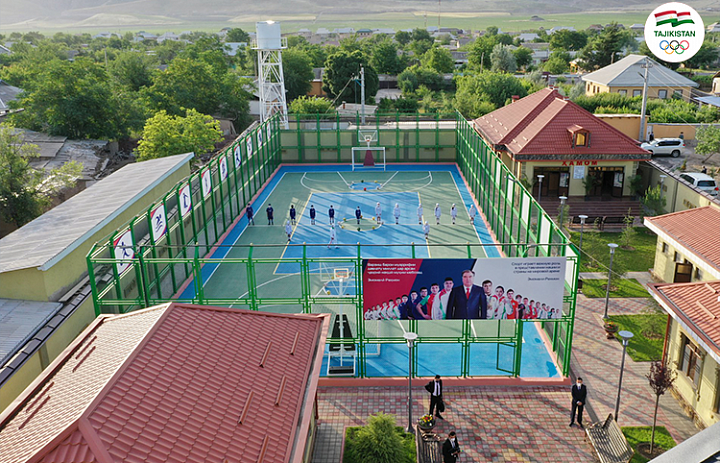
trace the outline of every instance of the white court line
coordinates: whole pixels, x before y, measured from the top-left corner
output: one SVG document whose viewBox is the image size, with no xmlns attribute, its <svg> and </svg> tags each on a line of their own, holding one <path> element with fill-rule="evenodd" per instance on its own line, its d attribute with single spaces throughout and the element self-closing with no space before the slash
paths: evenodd
<svg viewBox="0 0 720 463">
<path fill-rule="evenodd" d="M 452 173 L 448 172 L 454 184 L 459 195 L 461 202 L 463 198 L 456 181 Z M 484 244 L 479 236 L 475 223 L 471 223 L 472 228 L 475 233 L 479 243 Z M 468 216 L 468 220 L 470 218 L 469 214 L 469 210 L 465 206 L 463 202 L 463 207 L 465 211 Z M 486 258 L 488 257 L 487 253 L 484 247 L 481 248 Z M 474 206 L 474 201 L 473 204 Z M 479 214 L 479 209 L 478 212 Z M 477 214 L 476 217 L 477 219 Z"/>
<path fill-rule="evenodd" d="M 386 182 L 382 183 L 378 189 L 381 189 L 388 183 L 397 175 L 399 171 L 396 171 Z"/>
<path fill-rule="evenodd" d="M 308 204 L 314 192 L 313 193 L 311 189 L 311 192 L 304 206 L 300 218 L 296 222 L 292 229 L 291 238 L 295 233 L 303 217 Z M 286 252 L 288 248 L 288 243 L 286 243 L 282 253 L 279 259 L 283 259 Z M 279 274 L 277 272 L 279 265 L 283 262 L 278 262 L 272 273 L 275 275 Z"/>
<path fill-rule="evenodd" d="M 317 191 L 312 188 L 307 186 L 304 182 L 304 180 L 306 177 L 307 173 L 304 173 L 300 181 L 301 185 L 312 192 Z"/>
<path fill-rule="evenodd" d="M 431 258 L 430 246 L 429 245 L 429 240 L 425 240 L 426 242 L 426 246 L 428 254 L 428 257 Z M 418 197 L 418 204 L 422 203 L 421 202 L 420 194 L 419 192 L 417 193 Z M 424 219 L 424 215 L 423 213 L 423 217 L 421 221 L 424 224 L 421 224 L 421 227 L 425 226 L 424 225 L 425 220 Z M 423 207 L 423 212 L 424 212 L 424 208 Z M 424 236 L 424 231 L 423 234 Z"/>
<path fill-rule="evenodd" d="M 406 190 L 405 191 L 407 192 L 418 191 L 423 189 L 427 187 L 433 183 L 433 178 L 431 172 L 428 172 L 429 175 L 418 180 L 422 180 L 426 178 L 430 178 L 429 182 L 422 186 Z"/>
<path fill-rule="evenodd" d="M 338 172 L 337 173 L 349 189 L 350 187 L 351 189 L 351 184 L 347 182 L 341 174 L 342 173 Z"/>
</svg>

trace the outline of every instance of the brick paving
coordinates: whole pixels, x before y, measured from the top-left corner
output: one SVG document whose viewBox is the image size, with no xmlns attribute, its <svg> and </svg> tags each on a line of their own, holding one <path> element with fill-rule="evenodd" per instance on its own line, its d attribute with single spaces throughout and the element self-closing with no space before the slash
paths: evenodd
<svg viewBox="0 0 720 463">
<path fill-rule="evenodd" d="M 459 462 L 549 462 L 560 463 L 596 461 L 593 451 L 586 439 L 584 431 L 576 427 L 568 428 L 570 399 L 567 387 L 548 387 L 507 388 L 499 387 L 446 387 L 444 394 L 448 407 L 444 415 L 447 420 L 439 422 L 435 429 L 438 434 L 444 436 L 451 430 L 456 430 L 463 453 Z M 407 426 L 407 389 L 400 387 L 373 387 L 341 388 L 321 387 L 318 394 L 319 416 L 319 427 L 313 459 L 314 463 L 337 463 L 341 461 L 342 439 L 345 427 L 365 424 L 368 416 L 379 411 L 395 415 L 399 426 Z M 413 391 L 414 419 L 426 412 L 429 402 L 427 391 L 416 387 Z"/>
</svg>

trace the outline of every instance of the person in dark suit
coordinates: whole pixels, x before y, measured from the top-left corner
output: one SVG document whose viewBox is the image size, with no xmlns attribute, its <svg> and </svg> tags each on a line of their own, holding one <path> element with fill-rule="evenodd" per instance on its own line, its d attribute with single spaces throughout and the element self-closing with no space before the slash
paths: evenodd
<svg viewBox="0 0 720 463">
<path fill-rule="evenodd" d="M 448 304 L 447 319 L 487 319 L 487 297 L 481 286 L 474 285 L 474 272 L 471 270 L 465 270 L 462 274 L 462 280 L 463 284 L 453 288 L 448 299 Z"/>
<path fill-rule="evenodd" d="M 455 431 L 451 431 L 448 436 L 442 447 L 443 461 L 445 463 L 456 463 L 458 456 L 461 451 L 457 439 Z"/>
<path fill-rule="evenodd" d="M 405 309 L 407 314 L 408 319 L 415 319 L 416 313 L 416 307 L 420 300 L 417 291 L 412 290 L 409 297 L 405 305 Z"/>
<path fill-rule="evenodd" d="M 440 419 L 445 419 L 440 415 L 441 411 L 444 411 L 444 406 L 442 396 L 443 389 L 442 384 L 442 380 L 440 379 L 440 375 L 436 375 L 434 381 L 431 381 L 425 385 L 425 389 L 430 393 L 430 406 L 428 414 L 432 415 L 435 410 L 435 416 Z"/>
<path fill-rule="evenodd" d="M 583 428 L 582 421 L 583 411 L 587 395 L 587 389 L 583 382 L 582 378 L 578 377 L 575 385 L 573 385 L 571 390 L 572 398 L 572 407 L 570 427 L 574 425 L 577 410 L 577 422 L 580 428 Z"/>
<path fill-rule="evenodd" d="M 268 225 L 274 225 L 274 210 L 270 203 L 266 210 L 268 221 Z"/>
</svg>

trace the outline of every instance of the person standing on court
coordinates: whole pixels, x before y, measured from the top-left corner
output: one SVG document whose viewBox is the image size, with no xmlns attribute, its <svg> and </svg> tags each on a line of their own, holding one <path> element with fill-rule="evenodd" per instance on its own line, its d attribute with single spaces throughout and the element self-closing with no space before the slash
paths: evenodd
<svg viewBox="0 0 720 463">
<path fill-rule="evenodd" d="M 294 207 L 294 205 L 291 205 L 290 208 L 289 214 L 290 216 L 291 224 L 294 225 L 296 224 L 296 210 Z"/>
<path fill-rule="evenodd" d="M 274 210 L 271 204 L 269 204 L 266 210 L 268 222 L 268 225 L 274 225 L 274 217 L 273 219 Z"/>
<path fill-rule="evenodd" d="M 442 447 L 443 463 L 456 463 L 458 456 L 461 451 L 457 439 L 455 431 L 451 431 L 448 436 Z"/>
<path fill-rule="evenodd" d="M 437 202 L 434 210 L 434 214 L 436 218 L 436 225 L 440 225 L 441 209 L 438 202 Z"/>
<path fill-rule="evenodd" d="M 315 225 L 316 211 L 313 205 L 311 205 L 310 210 L 309 212 L 311 221 L 311 225 Z"/>
<path fill-rule="evenodd" d="M 252 207 L 249 203 L 246 209 L 246 214 L 249 226 L 252 222 L 252 224 L 255 225 L 254 218 L 254 212 Z"/>
<path fill-rule="evenodd" d="M 577 422 L 580 428 L 583 428 L 582 419 L 584 407 L 587 396 L 587 389 L 583 382 L 582 378 L 578 376 L 576 383 L 572 387 L 571 391 L 572 399 L 572 406 L 570 427 L 573 427 L 576 417 L 576 410 L 577 412 Z"/>
<path fill-rule="evenodd" d="M 423 207 L 421 203 L 419 203 L 417 210 L 418 219 L 418 223 L 421 224 L 422 224 L 423 211 Z"/>
<path fill-rule="evenodd" d="M 452 204 L 451 211 L 450 210 L 452 220 L 452 224 L 456 224 L 457 213 L 457 209 L 455 204 Z"/>
<path fill-rule="evenodd" d="M 423 226 L 423 233 L 424 231 L 426 242 L 429 238 L 429 235 L 430 229 L 429 225 L 427 221 L 426 220 Z"/>
<path fill-rule="evenodd" d="M 470 222 L 474 224 L 474 220 L 477 212 L 474 204 L 471 204 L 469 211 L 470 221 Z"/>
<path fill-rule="evenodd" d="M 362 213 L 360 207 L 361 206 L 357 206 L 355 213 L 355 214 L 357 221 L 358 226 L 362 217 Z"/>
<path fill-rule="evenodd" d="M 285 225 L 285 231 L 287 235 L 287 239 L 289 243 L 291 240 L 292 228 L 291 224 L 289 220 L 286 220 Z"/>
<path fill-rule="evenodd" d="M 443 389 L 442 380 L 440 379 L 440 375 L 436 375 L 433 381 L 431 381 L 425 385 L 425 389 L 430 393 L 430 406 L 428 414 L 432 416 L 435 410 L 435 416 L 440 419 L 444 419 L 440 414 L 445 408 L 442 395 Z"/>
<path fill-rule="evenodd" d="M 381 223 L 381 217 L 382 209 L 379 201 L 376 204 L 375 211 L 376 219 L 376 223 L 379 224 Z"/>
<path fill-rule="evenodd" d="M 336 237 L 336 233 L 334 225 L 331 225 L 330 232 L 330 240 L 328 244 L 328 249 L 330 248 L 333 243 L 335 245 L 335 249 L 339 249 L 338 248 Z"/>
<path fill-rule="evenodd" d="M 331 205 L 328 211 L 329 221 L 330 225 L 334 225 L 335 221 L 334 217 L 335 215 L 335 211 L 333 207 L 333 205 Z"/>
<path fill-rule="evenodd" d="M 396 222 L 396 225 L 399 224 L 399 220 L 401 213 L 401 211 L 398 203 L 396 203 L 394 210 L 394 214 Z"/>
</svg>

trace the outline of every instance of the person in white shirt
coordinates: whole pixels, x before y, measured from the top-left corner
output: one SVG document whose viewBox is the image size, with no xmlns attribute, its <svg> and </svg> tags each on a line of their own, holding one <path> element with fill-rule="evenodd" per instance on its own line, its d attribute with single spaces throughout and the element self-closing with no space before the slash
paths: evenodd
<svg viewBox="0 0 720 463">
<path fill-rule="evenodd" d="M 396 221 L 396 225 L 399 224 L 399 220 L 401 213 L 401 211 L 398 203 L 396 203 L 394 210 L 394 216 Z"/>
<path fill-rule="evenodd" d="M 289 220 L 286 220 L 285 227 L 285 231 L 287 235 L 287 239 L 289 243 L 291 241 L 292 227 Z"/>
<path fill-rule="evenodd" d="M 436 225 L 440 225 L 441 209 L 438 203 L 437 202 L 434 211 L 434 212 L 436 219 Z"/>
<path fill-rule="evenodd" d="M 456 224 L 457 212 L 456 205 L 454 204 L 452 204 L 451 211 L 450 210 L 452 220 L 452 224 Z"/>
<path fill-rule="evenodd" d="M 469 211 L 470 221 L 470 222 L 474 224 L 474 219 L 476 215 L 476 211 L 477 212 L 474 204 L 471 204 Z"/>
<path fill-rule="evenodd" d="M 423 207 L 421 203 L 419 203 L 417 210 L 418 219 L 418 223 L 421 224 L 422 224 L 423 211 Z"/>
<path fill-rule="evenodd" d="M 376 219 L 376 223 L 379 224 L 381 223 L 381 214 L 382 210 L 381 207 L 380 202 L 377 202 L 376 204 L 375 211 Z"/>
<path fill-rule="evenodd" d="M 452 278 L 447 277 L 444 282 L 443 289 L 438 293 L 438 297 L 433 300 L 432 315 L 433 320 L 442 320 L 446 319 L 446 313 L 448 301 L 451 292 L 454 284 Z"/>
<path fill-rule="evenodd" d="M 328 249 L 330 248 L 333 243 L 335 245 L 335 249 L 338 249 L 336 238 L 336 233 L 334 225 L 330 227 L 330 240 L 328 244 Z"/>
<path fill-rule="evenodd" d="M 430 229 L 429 225 L 427 221 L 426 220 L 423 226 L 423 233 L 424 231 L 426 242 L 429 238 L 429 235 Z"/>
<path fill-rule="evenodd" d="M 503 314 L 504 306 L 504 287 L 498 285 L 495 290 L 495 295 L 488 299 L 488 319 L 501 319 Z M 489 283 L 492 285 L 492 282 Z"/>
</svg>

